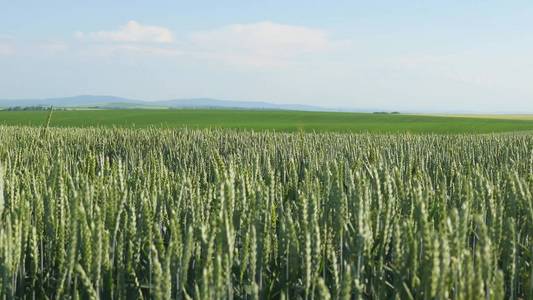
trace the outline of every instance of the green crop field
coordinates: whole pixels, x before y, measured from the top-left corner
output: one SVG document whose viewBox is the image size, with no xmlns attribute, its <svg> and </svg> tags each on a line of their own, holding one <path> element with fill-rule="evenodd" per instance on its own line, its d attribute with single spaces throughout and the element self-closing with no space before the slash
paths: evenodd
<svg viewBox="0 0 533 300">
<path fill-rule="evenodd" d="M 458 114 L 438 114 L 434 116 L 438 116 L 451 117 L 474 118 L 493 119 L 498 119 L 519 120 L 533 120 L 533 114 L 462 114 L 456 115 Z"/>
<path fill-rule="evenodd" d="M 320 131 L 387 133 L 405 132 L 420 133 L 483 133 L 521 131 L 533 131 L 533 119 L 528 120 L 483 118 L 475 117 L 457 117 L 355 113 L 304 112 L 290 111 L 211 110 L 74 110 L 72 111 L 54 111 L 50 126 L 57 127 L 86 127 L 90 126 L 115 127 L 162 127 L 175 128 L 179 127 L 198 128 L 225 128 L 286 131 Z M 0 125 L 22 125 L 41 126 L 47 118 L 47 111 L 0 111 Z"/>
<path fill-rule="evenodd" d="M 0 126 L 0 292 L 4 299 L 398 299 L 533 299 L 533 135 L 444 135 L 256 132 L 224 129 L 191 129 L 65 128 Z M 278 129 L 290 129 L 303 120 L 318 127 L 315 116 L 336 125 L 363 130 L 365 124 L 388 126 L 417 126 L 415 117 L 267 112 L 238 112 L 232 121 L 227 112 L 168 111 L 149 115 L 142 111 L 114 112 L 58 113 L 52 118 L 61 125 L 121 124 L 129 127 L 129 122 L 146 120 L 143 125 L 158 123 L 161 116 L 179 125 L 201 124 L 205 126 L 231 121 L 240 128 L 266 128 L 269 123 Z M 13 123 L 25 123 L 41 124 L 43 114 L 4 114 Z M 484 125 L 485 132 L 504 124 L 524 129 L 531 123 L 480 123 L 461 119 L 462 124 Z M 421 118 L 430 124 L 450 122 L 436 118 Z"/>
</svg>

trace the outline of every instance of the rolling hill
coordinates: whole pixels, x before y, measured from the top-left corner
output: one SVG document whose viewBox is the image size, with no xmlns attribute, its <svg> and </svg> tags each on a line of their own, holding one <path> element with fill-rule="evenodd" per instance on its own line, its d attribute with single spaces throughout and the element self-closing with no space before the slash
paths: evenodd
<svg viewBox="0 0 533 300">
<path fill-rule="evenodd" d="M 0 99 L 0 107 L 6 108 L 11 107 L 48 106 L 71 108 L 92 108 L 115 109 L 150 108 L 200 108 L 204 109 L 208 108 L 243 109 L 287 110 L 314 111 L 333 111 L 331 109 L 315 106 L 295 104 L 277 104 L 265 102 L 245 101 L 237 101 L 202 98 L 179 99 L 156 101 L 148 101 L 110 96 L 82 95 L 78 96 L 59 98 L 27 99 Z"/>
</svg>

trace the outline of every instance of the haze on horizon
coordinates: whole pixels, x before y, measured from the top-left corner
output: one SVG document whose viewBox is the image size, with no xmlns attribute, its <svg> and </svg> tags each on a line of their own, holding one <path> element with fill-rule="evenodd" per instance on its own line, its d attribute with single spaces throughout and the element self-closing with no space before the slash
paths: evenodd
<svg viewBox="0 0 533 300">
<path fill-rule="evenodd" d="M 369 1 L 200 1 L 27 1 L 5 1 L 0 1 L 0 99 L 17 98 L 46 98 L 90 94 L 153 100 L 204 97 L 246 101 L 251 100 L 332 107 L 410 111 L 447 112 L 533 113 L 533 2 L 529 1 Z"/>
</svg>

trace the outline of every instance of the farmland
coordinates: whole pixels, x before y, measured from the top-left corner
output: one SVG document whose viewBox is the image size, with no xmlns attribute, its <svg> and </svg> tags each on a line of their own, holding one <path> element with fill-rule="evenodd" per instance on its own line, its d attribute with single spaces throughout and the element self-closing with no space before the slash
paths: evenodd
<svg viewBox="0 0 533 300">
<path fill-rule="evenodd" d="M 50 126 L 56 127 L 118 127 L 127 128 L 131 127 L 140 128 L 152 127 L 165 128 L 223 128 L 242 129 L 260 131 L 273 131 L 292 132 L 296 131 L 315 132 L 406 133 L 437 133 L 441 134 L 509 132 L 518 131 L 533 131 L 533 119 L 496 119 L 490 116 L 482 117 L 473 117 L 404 115 L 357 113 L 308 112 L 288 111 L 217 110 L 170 110 L 88 110 L 54 111 Z M 0 111 L 0 125 L 11 125 L 40 126 L 46 121 L 47 111 Z"/>
<path fill-rule="evenodd" d="M 462 114 L 456 115 L 458 114 L 436 114 L 435 116 L 453 117 L 470 118 L 496 119 L 518 120 L 533 120 L 533 115 L 531 114 Z"/>
<path fill-rule="evenodd" d="M 5 298 L 108 299 L 231 299 L 288 298 L 313 299 L 529 299 L 533 298 L 533 205 L 533 135 L 492 135 L 308 133 L 257 132 L 225 129 L 121 128 L 73 128 L 0 126 L 0 289 Z M 51 121 L 52 126 L 123 125 L 134 120 L 139 128 L 162 121 L 202 128 L 208 124 L 227 125 L 224 112 L 201 112 L 207 117 L 192 122 L 187 111 L 156 112 L 161 119 L 139 123 L 141 111 L 107 112 L 57 112 Z M 244 111 L 245 118 L 236 113 L 230 127 L 253 129 L 275 128 L 295 130 L 300 123 L 306 131 L 315 129 L 317 119 L 302 123 L 312 113 L 297 114 L 291 124 L 282 112 L 266 113 L 263 118 Z M 448 120 L 435 117 L 421 118 L 432 125 L 413 123 L 412 116 L 368 116 L 379 120 L 385 130 L 396 131 L 387 120 L 404 120 L 394 125 L 402 130 L 424 132 L 428 127 L 442 134 L 438 127 Z M 514 121 L 499 123 L 459 119 L 480 132 L 530 128 L 531 123 Z M 25 119 L 1 113 L 4 123 L 43 124 L 43 114 L 27 114 Z M 347 129 L 357 131 L 378 129 L 363 122 Z M 345 122 L 346 115 L 339 115 L 328 130 Z M 467 132 L 452 126 L 452 133 Z M 284 116 L 276 124 L 274 116 Z"/>
</svg>

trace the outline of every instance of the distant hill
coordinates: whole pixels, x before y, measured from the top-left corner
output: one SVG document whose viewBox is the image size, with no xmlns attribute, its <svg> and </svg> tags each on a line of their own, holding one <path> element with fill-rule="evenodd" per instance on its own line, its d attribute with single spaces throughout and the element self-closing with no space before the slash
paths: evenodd
<svg viewBox="0 0 533 300">
<path fill-rule="evenodd" d="M 0 107 L 27 106 L 46 106 L 69 107 L 83 107 L 99 105 L 103 105 L 113 103 L 144 104 L 144 102 L 139 100 L 135 100 L 111 96 L 99 96 L 85 95 L 81 96 L 58 98 L 30 99 L 5 99 L 7 100 L 0 99 Z"/>
<path fill-rule="evenodd" d="M 180 99 L 157 101 L 147 101 L 110 96 L 81 95 L 81 96 L 58 98 L 32 99 L 0 99 L 0 107 L 8 108 L 10 107 L 49 106 L 71 108 L 94 108 L 117 109 L 148 108 L 214 108 L 237 109 L 257 109 L 280 110 L 322 111 L 332 111 L 334 110 L 316 106 L 293 104 L 277 104 L 265 102 L 243 101 L 235 101 L 203 98 Z"/>
</svg>

